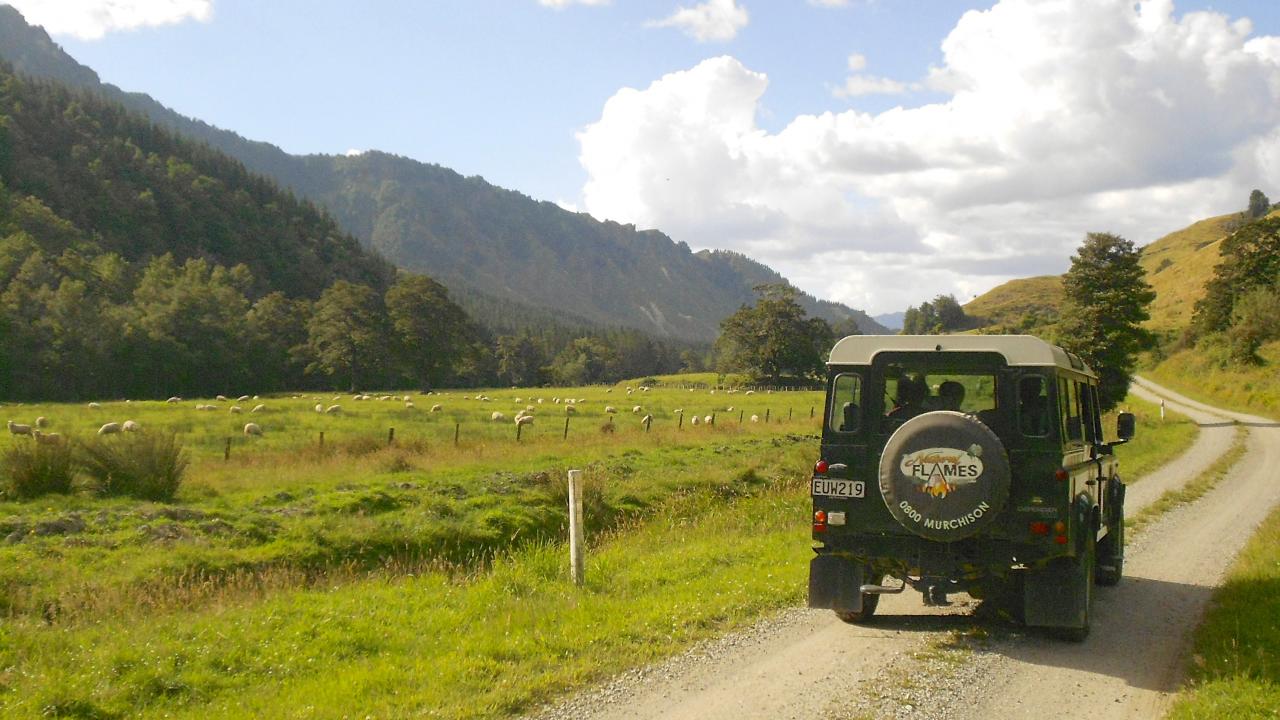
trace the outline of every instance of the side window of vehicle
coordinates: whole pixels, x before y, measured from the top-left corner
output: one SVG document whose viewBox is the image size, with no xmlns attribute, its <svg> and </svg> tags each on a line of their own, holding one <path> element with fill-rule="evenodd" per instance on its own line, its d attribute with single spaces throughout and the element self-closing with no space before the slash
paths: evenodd
<svg viewBox="0 0 1280 720">
<path fill-rule="evenodd" d="M 832 387 L 831 404 L 829 415 L 829 423 L 831 431 L 848 433 L 857 432 L 861 425 L 861 409 L 858 404 L 860 396 L 860 376 L 855 374 L 841 374 L 836 377 Z"/>
<path fill-rule="evenodd" d="M 1080 401 L 1080 412 L 1085 440 L 1090 443 L 1097 442 L 1094 406 L 1094 388 L 1085 384 L 1077 383 L 1078 394 Z"/>
<path fill-rule="evenodd" d="M 1061 412 L 1066 442 L 1077 442 L 1083 439 L 1077 383 L 1063 378 L 1060 382 L 1060 394 Z"/>
<path fill-rule="evenodd" d="M 1091 386 L 1089 389 L 1093 410 L 1090 420 L 1094 426 L 1094 436 L 1098 442 L 1105 442 L 1105 434 L 1103 430 L 1099 397 L 1099 386 Z"/>
<path fill-rule="evenodd" d="M 1051 424 L 1051 411 L 1048 394 L 1048 385 L 1045 378 L 1037 376 L 1024 376 L 1019 382 L 1018 420 L 1020 432 L 1024 435 L 1034 437 L 1042 437 L 1048 435 Z"/>
</svg>

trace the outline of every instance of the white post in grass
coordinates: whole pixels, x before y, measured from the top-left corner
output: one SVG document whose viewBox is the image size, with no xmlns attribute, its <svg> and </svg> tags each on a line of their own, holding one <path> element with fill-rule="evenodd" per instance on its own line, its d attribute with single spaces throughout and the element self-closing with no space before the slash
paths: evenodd
<svg viewBox="0 0 1280 720">
<path fill-rule="evenodd" d="M 584 559 L 583 506 L 581 478 L 582 470 L 568 470 L 568 489 L 569 519 L 571 574 L 573 582 L 576 586 L 582 586 L 584 578 Z"/>
<path fill-rule="evenodd" d="M 1165 400 L 1161 397 L 1160 404 L 1160 419 L 1162 423 L 1165 419 Z"/>
</svg>

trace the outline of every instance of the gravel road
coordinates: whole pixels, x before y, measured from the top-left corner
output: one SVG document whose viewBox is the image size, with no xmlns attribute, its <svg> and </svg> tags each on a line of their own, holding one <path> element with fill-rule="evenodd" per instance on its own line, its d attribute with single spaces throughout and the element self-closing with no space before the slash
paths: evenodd
<svg viewBox="0 0 1280 720">
<path fill-rule="evenodd" d="M 1266 419 L 1210 408 L 1141 379 L 1134 391 L 1184 414 L 1202 425 L 1197 441 L 1180 458 L 1131 485 L 1125 508 L 1130 514 L 1198 475 L 1231 445 L 1237 421 L 1249 432 L 1247 453 L 1233 473 L 1194 505 L 1175 510 L 1147 528 L 1128 548 L 1124 580 L 1115 588 L 1098 588 L 1093 632 L 1083 644 L 1068 643 L 1026 631 L 999 618 L 973 614 L 979 604 L 961 594 L 946 608 L 924 607 L 917 592 L 882 597 L 876 621 L 863 627 L 842 624 L 830 612 L 791 608 L 746 630 L 705 644 L 665 663 L 626 674 L 536 714 L 537 720 L 645 718 L 749 719 L 800 718 L 1040 718 L 1064 714 L 1098 720 L 1158 717 L 1181 681 L 1183 656 L 1190 633 L 1228 564 L 1271 508 L 1280 502 L 1280 425 Z"/>
</svg>

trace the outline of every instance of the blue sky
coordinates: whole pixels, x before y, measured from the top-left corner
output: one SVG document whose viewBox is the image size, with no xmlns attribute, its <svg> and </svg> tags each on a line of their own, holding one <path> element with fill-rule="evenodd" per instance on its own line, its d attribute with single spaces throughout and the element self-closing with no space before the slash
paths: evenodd
<svg viewBox="0 0 1280 720">
<path fill-rule="evenodd" d="M 809 292 L 878 312 L 894 311 L 947 291 L 964 300 L 1011 277 L 1061 271 L 1086 230 L 1115 230 L 1142 244 L 1200 217 L 1238 209 L 1254 185 L 1280 197 L 1280 103 L 1280 31 L 1280 4 L 1269 0 L 1223 2 L 1091 0 L 877 0 L 758 2 L 751 0 L 579 1 L 493 0 L 364 3 L 288 0 L 11 0 L 32 22 L 43 24 L 70 54 L 125 90 L 143 91 L 181 112 L 296 153 L 378 149 L 435 163 L 595 215 L 663 230 L 694 247 L 735 248 L 772 265 Z M 1215 105 L 1251 105 L 1226 124 Z"/>
</svg>

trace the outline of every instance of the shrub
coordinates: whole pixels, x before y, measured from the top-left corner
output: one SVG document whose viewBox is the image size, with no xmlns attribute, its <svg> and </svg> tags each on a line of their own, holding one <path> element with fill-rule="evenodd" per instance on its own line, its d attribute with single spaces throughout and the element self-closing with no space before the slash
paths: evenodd
<svg viewBox="0 0 1280 720">
<path fill-rule="evenodd" d="M 124 495 L 147 500 L 170 501 L 177 492 L 189 463 L 189 457 L 174 434 L 144 432 L 101 437 L 82 445 L 81 462 L 93 485 L 94 490 L 101 495 L 114 496 Z"/>
<path fill-rule="evenodd" d="M 4 495 L 20 498 L 28 498 L 53 493 L 67 493 L 71 491 L 75 470 L 74 456 L 68 445 L 64 443 L 53 445 L 39 444 L 25 439 L 16 443 L 0 457 L 0 488 Z"/>
</svg>

